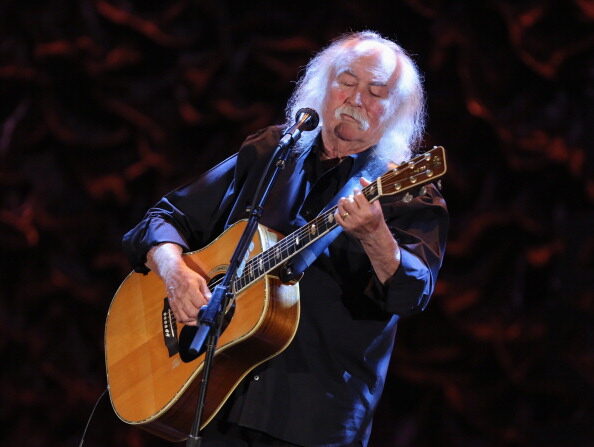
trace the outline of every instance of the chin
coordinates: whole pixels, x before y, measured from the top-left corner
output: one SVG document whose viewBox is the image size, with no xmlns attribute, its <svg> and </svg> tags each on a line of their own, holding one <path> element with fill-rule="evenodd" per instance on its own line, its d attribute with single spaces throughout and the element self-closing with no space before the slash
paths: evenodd
<svg viewBox="0 0 594 447">
<path fill-rule="evenodd" d="M 339 124 L 335 129 L 334 134 L 339 138 L 346 141 L 351 141 L 360 140 L 362 135 L 361 136 L 361 131 L 357 128 L 356 130 L 353 126 L 349 125 Z"/>
</svg>

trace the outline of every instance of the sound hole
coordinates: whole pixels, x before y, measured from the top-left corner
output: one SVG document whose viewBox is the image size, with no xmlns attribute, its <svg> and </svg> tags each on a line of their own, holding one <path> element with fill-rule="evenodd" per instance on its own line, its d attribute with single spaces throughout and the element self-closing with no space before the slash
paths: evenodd
<svg viewBox="0 0 594 447">
<path fill-rule="evenodd" d="M 193 360 L 206 351 L 206 342 L 197 355 L 190 354 L 189 349 L 199 326 L 189 326 L 185 325 L 182 329 L 179 336 L 179 354 L 182 361 L 189 362 Z M 235 308 L 235 303 L 234 299 L 225 311 L 221 332 L 221 335 L 228 326 L 234 314 Z M 224 274 L 220 274 L 211 279 L 208 284 L 210 290 L 213 290 L 214 286 L 220 281 Z"/>
</svg>

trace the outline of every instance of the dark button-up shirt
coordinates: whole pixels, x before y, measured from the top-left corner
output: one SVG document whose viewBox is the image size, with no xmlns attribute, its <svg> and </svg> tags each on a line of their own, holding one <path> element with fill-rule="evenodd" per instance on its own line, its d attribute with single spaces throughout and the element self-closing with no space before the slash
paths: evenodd
<svg viewBox="0 0 594 447">
<path fill-rule="evenodd" d="M 229 419 L 240 425 L 265 432 L 275 437 L 303 446 L 366 446 L 369 437 L 372 417 L 382 391 L 395 336 L 398 318 L 424 310 L 433 290 L 444 253 L 448 219 L 445 203 L 438 190 L 430 184 L 425 194 L 406 203 L 389 196 L 381 199 L 384 216 L 401 249 L 401 263 L 395 274 L 383 285 L 379 282 L 361 245 L 353 236 L 343 233 L 319 256 L 300 281 L 301 317 L 296 336 L 286 350 L 254 371 L 237 390 L 229 405 Z M 163 242 L 177 243 L 187 251 L 200 248 L 218 236 L 226 227 L 244 217 L 262 173 L 281 135 L 279 128 L 270 127 L 248 138 L 237 154 L 224 161 L 193 182 L 163 197 L 136 227 L 124 236 L 124 246 L 136 271 L 146 272 L 146 254 L 153 245 Z M 312 148 L 296 155 L 280 175 L 272 190 L 262 217 L 262 224 L 288 234 L 315 216 L 357 170 L 373 156 L 372 149 L 347 157 L 338 163 L 320 161 L 315 143 Z"/>
</svg>

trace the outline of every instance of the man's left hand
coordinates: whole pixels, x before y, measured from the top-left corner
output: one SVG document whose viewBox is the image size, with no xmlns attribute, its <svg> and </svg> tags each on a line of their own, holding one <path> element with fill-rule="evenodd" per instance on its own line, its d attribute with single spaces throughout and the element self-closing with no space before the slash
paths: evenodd
<svg viewBox="0 0 594 447">
<path fill-rule="evenodd" d="M 337 222 L 345 231 L 362 240 L 372 237 L 374 233 L 380 229 L 384 220 L 383 213 L 379 202 L 370 203 L 365 196 L 359 189 L 355 189 L 353 195 L 341 198 L 338 202 L 337 209 L 335 216 Z M 368 186 L 371 182 L 362 177 L 359 183 L 364 187 Z"/>
<path fill-rule="evenodd" d="M 371 204 L 360 190 L 355 190 L 353 195 L 347 198 L 341 198 L 338 203 L 335 218 L 337 222 L 345 231 L 358 239 L 369 258 L 379 280 L 384 283 L 395 273 L 400 264 L 400 249 L 385 221 L 382 209 L 379 200 Z M 363 187 L 368 186 L 371 182 L 361 177 L 360 182 Z"/>
</svg>

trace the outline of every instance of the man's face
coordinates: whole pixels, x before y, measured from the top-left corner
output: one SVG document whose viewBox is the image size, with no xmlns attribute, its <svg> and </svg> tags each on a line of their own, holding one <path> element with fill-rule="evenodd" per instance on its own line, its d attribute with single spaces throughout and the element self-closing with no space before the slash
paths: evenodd
<svg viewBox="0 0 594 447">
<path fill-rule="evenodd" d="M 347 48 L 331 72 L 322 111 L 324 130 L 330 138 L 340 140 L 340 144 L 351 145 L 355 152 L 359 152 L 377 143 L 381 137 L 390 111 L 390 94 L 396 83 L 397 77 L 397 58 L 392 50 L 378 43 L 365 41 Z"/>
</svg>

